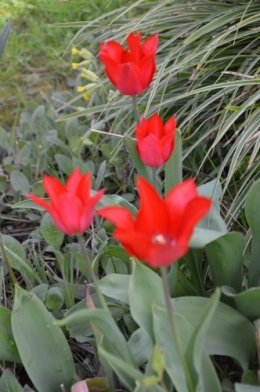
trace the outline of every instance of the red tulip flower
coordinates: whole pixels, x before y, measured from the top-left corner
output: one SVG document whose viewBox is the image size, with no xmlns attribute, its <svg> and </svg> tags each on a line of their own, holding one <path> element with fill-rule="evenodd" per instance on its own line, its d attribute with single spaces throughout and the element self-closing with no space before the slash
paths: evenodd
<svg viewBox="0 0 260 392">
<path fill-rule="evenodd" d="M 158 167 L 162 165 L 167 162 L 170 157 L 174 147 L 174 142 L 176 127 L 176 118 L 174 117 L 170 118 L 164 125 L 162 120 L 158 114 L 154 114 L 147 121 L 143 116 L 141 119 L 140 124 L 136 126 L 137 149 L 141 159 L 144 163 L 146 165 L 150 167 Z"/>
<path fill-rule="evenodd" d="M 156 70 L 155 57 L 158 44 L 158 33 L 150 37 L 141 45 L 141 33 L 137 31 L 136 36 L 133 32 L 129 34 L 127 41 L 130 50 L 125 49 L 118 42 L 111 40 L 105 43 L 101 43 L 99 56 L 105 67 L 106 73 L 112 84 L 124 95 L 138 95 L 148 88 L 152 80 Z"/>
<path fill-rule="evenodd" d="M 195 226 L 202 217 L 210 210 L 211 204 L 211 200 L 205 197 L 199 196 L 194 181 L 191 179 L 183 182 L 174 187 L 163 200 L 152 185 L 142 178 L 138 176 L 137 185 L 140 197 L 140 207 L 136 217 L 133 217 L 128 209 L 119 206 L 102 208 L 96 213 L 115 224 L 116 228 L 114 232 L 114 237 L 121 242 L 126 251 L 131 255 L 155 268 L 163 266 L 167 266 L 181 257 L 188 251 L 189 242 Z"/>
<path fill-rule="evenodd" d="M 74 234 L 83 233 L 90 225 L 93 219 L 95 207 L 105 191 L 103 190 L 98 191 L 92 198 L 90 194 L 91 177 L 90 173 L 82 174 L 77 167 L 69 177 L 65 185 L 60 182 L 56 178 L 45 175 L 43 179 L 43 185 L 50 199 L 50 203 L 43 199 L 32 194 L 26 194 L 31 200 L 45 209 L 49 212 L 57 228 L 66 234 L 70 235 Z"/>
</svg>

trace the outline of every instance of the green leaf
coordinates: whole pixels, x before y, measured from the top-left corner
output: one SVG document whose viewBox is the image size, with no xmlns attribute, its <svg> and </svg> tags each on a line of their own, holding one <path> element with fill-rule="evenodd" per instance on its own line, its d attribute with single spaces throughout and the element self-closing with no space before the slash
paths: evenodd
<svg viewBox="0 0 260 392">
<path fill-rule="evenodd" d="M 152 338 L 153 336 L 153 324 L 152 322 L 153 318 L 152 309 L 155 303 L 159 306 L 164 306 L 164 296 L 161 278 L 152 270 L 142 263 L 138 262 L 140 261 L 133 260 L 133 271 L 130 277 L 129 290 L 129 302 L 131 314 L 133 318 L 139 326 L 143 328 Z"/>
<path fill-rule="evenodd" d="M 1 361 L 5 361 L 21 363 L 21 360 L 15 343 L 11 327 L 11 311 L 8 309 L 1 306 L 0 309 L 0 318 L 1 322 L 0 329 L 0 348 L 1 346 L 0 355 L 0 359 Z"/>
<path fill-rule="evenodd" d="M 59 249 L 64 240 L 64 235 L 55 225 L 49 213 L 46 213 L 43 217 L 40 226 L 40 231 L 43 237 L 47 244 L 52 246 L 56 249 Z"/>
<path fill-rule="evenodd" d="M 126 304 L 128 304 L 129 300 L 128 299 L 128 289 L 129 285 L 130 277 L 129 275 L 117 274 L 109 274 L 103 278 L 98 281 L 98 284 L 102 293 L 107 296 L 111 298 L 113 298 L 122 302 Z"/>
<path fill-rule="evenodd" d="M 241 383 L 246 384 L 257 386 L 259 385 L 259 382 L 258 377 L 255 372 L 254 372 L 250 370 L 245 370 L 242 375 L 241 382 Z"/>
<path fill-rule="evenodd" d="M 126 362 L 122 361 L 120 357 L 112 354 L 110 350 L 106 350 L 103 346 L 103 340 L 99 346 L 99 353 L 110 365 L 121 381 L 125 387 L 129 390 L 133 390 L 137 382 L 142 382 L 144 377 L 138 368 L 133 366 L 133 364 Z"/>
<path fill-rule="evenodd" d="M 220 208 L 219 199 L 221 196 L 222 192 L 220 183 L 216 180 L 213 180 L 199 187 L 198 188 L 199 194 L 212 199 L 212 206 L 209 212 L 198 224 L 195 229 L 189 244 L 190 247 L 197 248 L 203 248 L 209 243 L 226 234 L 227 230 L 226 224 L 220 215 Z"/>
<path fill-rule="evenodd" d="M 64 173 L 69 176 L 72 173 L 73 169 L 72 159 L 71 158 L 66 156 L 62 154 L 55 154 L 55 161 L 57 162 L 59 169 L 60 172 L 63 173 Z"/>
<path fill-rule="evenodd" d="M 138 328 L 137 330 L 133 332 L 128 342 L 128 345 L 136 361 L 138 366 L 144 365 L 150 359 L 153 348 L 153 343 L 152 339 L 146 331 L 142 328 Z"/>
<path fill-rule="evenodd" d="M 213 365 L 205 351 L 205 338 L 209 330 L 215 315 L 220 297 L 220 290 L 218 289 L 209 300 L 205 308 L 200 322 L 195 328 L 189 341 L 186 353 L 186 357 L 188 361 L 188 367 L 191 372 L 194 384 L 197 392 L 208 392 L 209 390 L 213 392 L 220 392 L 221 388 Z"/>
<path fill-rule="evenodd" d="M 42 392 L 60 392 L 60 385 L 64 383 L 64 387 L 69 389 L 74 381 L 75 371 L 72 354 L 66 339 L 62 331 L 58 326 L 54 324 L 55 320 L 53 316 L 49 313 L 44 305 L 37 296 L 16 286 L 14 305 L 11 320 L 13 334 L 23 364 L 36 389 Z"/>
<path fill-rule="evenodd" d="M 103 335 L 103 344 L 107 345 L 105 346 L 106 351 L 109 347 L 109 352 L 117 356 L 127 363 L 131 364 L 135 363 L 126 341 L 123 335 L 119 329 L 111 314 L 103 309 L 81 309 L 83 310 L 76 311 L 66 317 L 62 321 L 57 321 L 57 325 L 62 326 L 66 325 L 71 322 L 78 323 L 83 325 L 86 321 L 90 320 Z"/>
<path fill-rule="evenodd" d="M 165 165 L 165 194 L 166 194 L 175 186 L 179 183 L 182 182 L 182 141 L 181 134 L 179 130 L 177 130 L 175 136 L 175 145 L 172 153 L 170 158 Z"/>
<path fill-rule="evenodd" d="M 22 191 L 20 192 L 28 193 L 30 190 L 30 184 L 28 180 L 22 172 L 19 172 L 14 170 L 11 172 L 10 179 L 12 187 L 15 191 Z"/>
<path fill-rule="evenodd" d="M 243 249 L 244 251 L 244 238 L 242 234 L 238 232 L 231 232 L 214 241 L 207 245 L 205 249 L 210 268 L 213 284 L 220 287 L 226 285 L 233 287 L 237 291 L 241 291 L 242 285 Z"/>
<path fill-rule="evenodd" d="M 260 310 L 259 306 L 260 300 L 260 287 L 254 288 L 249 289 L 240 293 L 236 293 L 232 287 L 227 286 L 223 286 L 221 289 L 224 295 L 231 299 L 234 306 L 239 312 L 252 321 L 254 321 L 260 318 Z"/>
<path fill-rule="evenodd" d="M 165 368 L 177 392 L 188 392 L 187 380 L 184 371 L 172 333 L 172 328 L 169 321 L 169 316 L 167 310 L 157 306 L 154 306 L 152 314 L 153 320 L 154 337 L 156 342 L 162 351 L 165 359 Z M 175 325 L 179 333 L 180 342 L 183 352 L 184 352 L 187 346 L 187 342 L 191 335 L 193 328 L 185 319 L 175 312 Z"/>
<path fill-rule="evenodd" d="M 23 274 L 25 270 L 32 275 L 34 275 L 34 272 L 32 268 L 29 264 L 26 259 L 26 255 L 24 247 L 13 237 L 8 235 L 2 235 L 3 244 L 6 252 L 7 256 L 12 268 L 19 271 L 22 275 Z M 0 253 L 3 257 L 1 249 L 0 248 Z"/>
<path fill-rule="evenodd" d="M 236 359 L 240 364 L 244 370 L 248 368 L 249 362 L 254 358 L 256 349 L 255 338 L 255 329 L 251 322 L 237 311 L 229 306 L 220 302 L 217 307 L 217 309 L 205 339 L 205 348 L 208 355 L 225 355 Z M 210 299 L 199 297 L 180 297 L 172 300 L 174 305 L 175 313 L 184 318 L 194 327 L 198 325 L 209 300 Z"/>
<path fill-rule="evenodd" d="M 137 211 L 136 207 L 130 203 L 125 199 L 122 197 L 118 195 L 103 195 L 101 199 L 98 204 L 99 207 L 114 206 L 121 206 L 126 208 L 134 215 L 136 215 Z M 91 196 L 92 196 L 96 193 L 95 191 L 91 191 Z"/>
<path fill-rule="evenodd" d="M 248 268 L 248 286 L 253 287 L 260 286 L 260 265 L 259 261 L 260 247 L 260 209 L 259 205 L 260 189 L 260 180 L 257 180 L 251 187 L 247 195 L 245 205 L 245 212 L 247 220 L 251 229 L 252 235 L 252 247 L 250 261 Z"/>
<path fill-rule="evenodd" d="M 11 19 L 9 19 L 1 35 L 0 40 L 0 60 L 1 58 L 3 53 L 7 40 L 11 24 Z"/>
<path fill-rule="evenodd" d="M 235 383 L 235 392 L 260 392 L 260 387 L 256 386 Z"/>
<path fill-rule="evenodd" d="M 39 206 L 30 200 L 28 199 L 29 200 L 24 200 L 14 204 L 14 205 L 10 206 L 14 209 L 18 208 L 27 209 L 33 209 L 41 211 L 44 211 L 44 208 L 40 206 Z M 50 200 L 47 198 L 42 198 L 48 202 Z"/>
<path fill-rule="evenodd" d="M 60 288 L 58 287 L 53 287 L 48 290 L 45 300 L 45 304 L 47 308 L 53 312 L 55 312 L 60 309 L 61 309 L 64 303 L 64 297 L 62 292 Z"/>
<path fill-rule="evenodd" d="M 3 373 L 0 379 L 0 388 L 1 392 L 24 392 L 24 390 L 17 380 L 13 373 L 12 373 L 10 369 L 6 369 Z"/>
</svg>

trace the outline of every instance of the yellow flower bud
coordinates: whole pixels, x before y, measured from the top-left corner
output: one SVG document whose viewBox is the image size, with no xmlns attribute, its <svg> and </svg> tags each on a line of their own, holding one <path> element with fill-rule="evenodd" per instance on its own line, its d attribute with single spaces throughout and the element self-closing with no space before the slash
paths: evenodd
<svg viewBox="0 0 260 392">
<path fill-rule="evenodd" d="M 89 70 L 85 69 L 87 68 L 82 68 L 83 73 L 81 74 L 81 78 L 82 77 L 86 78 L 92 82 L 96 82 L 95 83 L 99 81 L 99 77 L 93 72 Z"/>
<path fill-rule="evenodd" d="M 87 86 L 78 86 L 77 89 L 78 92 L 82 92 L 85 91 Z"/>
<path fill-rule="evenodd" d="M 80 63 L 72 63 L 72 67 L 73 69 L 77 69 L 80 65 Z"/>
<path fill-rule="evenodd" d="M 78 49 L 74 47 L 74 49 L 73 47 L 71 51 L 72 55 L 80 54 L 80 50 L 78 50 Z"/>
</svg>

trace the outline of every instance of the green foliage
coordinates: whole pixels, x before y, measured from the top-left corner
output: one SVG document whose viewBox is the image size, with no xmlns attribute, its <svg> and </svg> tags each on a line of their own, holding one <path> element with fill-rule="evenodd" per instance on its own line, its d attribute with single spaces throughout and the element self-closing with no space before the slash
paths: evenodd
<svg viewBox="0 0 260 392">
<path fill-rule="evenodd" d="M 47 310 L 41 301 L 33 293 L 29 293 L 17 286 L 15 296 L 14 306 L 11 319 L 12 330 L 17 347 L 24 366 L 27 372 L 37 389 L 42 392 L 52 391 L 59 392 L 61 383 L 68 389 L 72 384 L 75 376 L 75 372 L 72 355 L 69 346 L 63 333 L 60 328 L 54 325 L 54 318 Z"/>
</svg>

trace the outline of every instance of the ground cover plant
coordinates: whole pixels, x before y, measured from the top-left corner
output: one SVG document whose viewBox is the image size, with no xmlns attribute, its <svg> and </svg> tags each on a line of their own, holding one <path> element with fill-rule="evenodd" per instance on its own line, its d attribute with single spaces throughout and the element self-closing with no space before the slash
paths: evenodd
<svg viewBox="0 0 260 392">
<path fill-rule="evenodd" d="M 246 5 L 241 2 L 196 2 L 179 5 L 171 1 L 139 1 L 88 22 L 77 22 L 76 27 L 82 26 L 71 43 L 72 60 L 78 94 L 67 96 L 57 104 L 55 112 L 44 104 L 21 116 L 18 140 L 4 129 L 0 135 L 5 173 L 1 178 L 1 257 L 0 358 L 2 362 L 1 390 L 73 391 L 104 390 L 204 392 L 212 391 L 259 392 L 257 353 L 259 349 L 259 239 L 260 235 L 258 161 L 258 77 L 257 60 L 259 56 L 257 38 L 251 39 L 257 30 L 257 1 Z M 254 53 L 245 60 L 250 71 L 228 69 L 234 63 L 227 49 L 231 43 L 239 48 L 237 59 L 243 60 L 249 44 Z M 240 80 L 229 81 L 227 74 Z M 230 151 L 221 143 L 223 138 Z M 216 65 L 210 65 L 216 55 Z"/>
</svg>

